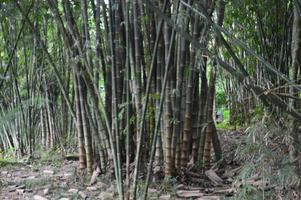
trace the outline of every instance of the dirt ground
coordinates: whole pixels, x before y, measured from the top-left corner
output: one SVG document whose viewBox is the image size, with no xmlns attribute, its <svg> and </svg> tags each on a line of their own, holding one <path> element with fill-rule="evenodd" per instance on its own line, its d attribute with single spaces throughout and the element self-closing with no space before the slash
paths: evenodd
<svg viewBox="0 0 301 200">
<path fill-rule="evenodd" d="M 78 161 L 68 161 L 63 159 L 59 162 L 41 162 L 38 160 L 24 164 L 10 165 L 0 168 L 0 200 L 15 200 L 19 199 L 30 200 L 43 200 L 47 199 L 51 200 L 92 199 L 118 199 L 116 188 L 112 182 L 104 175 L 100 176 L 95 184 L 89 185 L 90 180 L 86 174 L 81 173 L 78 169 Z M 226 152 L 225 156 L 228 160 L 230 165 L 227 170 L 219 171 L 210 170 L 206 175 L 201 175 L 193 170 L 185 172 L 181 175 L 179 175 L 178 180 L 174 183 L 172 187 L 168 186 L 164 186 L 164 182 L 156 184 L 156 183 L 151 184 L 149 191 L 149 199 L 187 199 L 214 200 L 225 199 L 232 196 L 234 192 L 232 185 L 235 170 L 239 168 L 235 163 L 231 163 L 233 149 L 230 148 L 236 147 L 232 144 L 237 138 L 235 137 L 240 137 L 238 133 L 227 134 L 227 137 L 221 136 L 221 141 Z"/>
</svg>

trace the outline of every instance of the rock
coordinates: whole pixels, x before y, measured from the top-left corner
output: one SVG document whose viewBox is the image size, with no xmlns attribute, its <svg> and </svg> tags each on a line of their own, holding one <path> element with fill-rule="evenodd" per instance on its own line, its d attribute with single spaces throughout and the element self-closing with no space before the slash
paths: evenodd
<svg viewBox="0 0 301 200">
<path fill-rule="evenodd" d="M 68 186 L 67 182 L 64 181 L 60 183 L 60 187 L 64 187 L 63 188 Z"/>
<path fill-rule="evenodd" d="M 200 197 L 204 196 L 204 193 L 203 193 L 198 190 L 178 190 L 176 193 L 178 197 L 186 199 L 193 198 L 191 199 Z"/>
<path fill-rule="evenodd" d="M 1 175 L 7 175 L 8 173 L 8 171 L 3 171 L 2 170 Z"/>
<path fill-rule="evenodd" d="M 29 176 L 28 178 L 27 176 L 27 180 L 35 179 L 37 177 L 33 176 Z"/>
<path fill-rule="evenodd" d="M 178 189 L 182 189 L 186 187 L 184 186 L 186 185 L 180 184 L 176 186 L 177 191 Z"/>
<path fill-rule="evenodd" d="M 50 170 L 44 170 L 43 172 L 44 174 L 53 175 L 54 173 L 54 171 Z"/>
<path fill-rule="evenodd" d="M 171 195 L 160 195 L 162 196 L 158 195 L 152 195 L 154 196 L 148 195 L 147 199 L 152 200 L 174 200 L 174 198 L 171 198 Z"/>
<path fill-rule="evenodd" d="M 9 188 L 9 192 L 13 192 L 17 190 L 15 188 L 11 188 L 10 190 Z"/>
<path fill-rule="evenodd" d="M 221 197 L 217 196 L 203 196 L 205 197 L 201 197 L 196 200 L 221 200 Z"/>
<path fill-rule="evenodd" d="M 113 185 L 111 185 L 107 190 L 108 192 L 115 193 L 116 191 L 116 187 Z"/>
<path fill-rule="evenodd" d="M 149 188 L 148 191 L 150 193 L 155 193 L 159 191 L 153 188 Z"/>
<path fill-rule="evenodd" d="M 44 195 L 45 195 L 49 194 L 49 190 L 51 189 L 47 188 L 43 190 Z"/>
<path fill-rule="evenodd" d="M 72 176 L 72 173 L 64 173 L 63 175 L 64 177 L 68 177 Z"/>
<path fill-rule="evenodd" d="M 34 195 L 33 198 L 35 200 L 48 200 L 48 199 L 39 195 Z"/>
<path fill-rule="evenodd" d="M 68 198 L 61 198 L 58 200 L 71 200 Z"/>
<path fill-rule="evenodd" d="M 169 194 L 167 195 L 161 195 L 159 198 L 159 200 L 170 200 L 171 199 L 171 195 Z"/>
<path fill-rule="evenodd" d="M 92 175 L 91 178 L 89 185 L 92 185 L 96 183 L 97 182 L 96 178 L 99 176 L 100 172 L 101 171 L 99 167 L 97 167 L 96 170 L 94 170 Z"/>
<path fill-rule="evenodd" d="M 16 189 L 16 191 L 18 194 L 22 194 L 26 191 L 23 189 Z"/>
<path fill-rule="evenodd" d="M 87 197 L 87 195 L 82 191 L 80 191 L 78 192 L 79 196 L 80 196 L 84 199 L 88 198 Z"/>
<path fill-rule="evenodd" d="M 77 189 L 69 189 L 68 192 L 71 193 L 75 193 L 75 194 L 79 192 L 79 190 Z"/>
<path fill-rule="evenodd" d="M 113 193 L 106 192 L 102 192 L 101 194 L 100 192 L 99 199 L 102 200 L 113 200 L 114 198 L 114 197 Z"/>
<path fill-rule="evenodd" d="M 98 181 L 96 185 L 96 187 L 101 189 L 104 190 L 106 189 L 108 185 L 102 182 Z"/>
<path fill-rule="evenodd" d="M 214 170 L 208 170 L 204 172 L 206 173 L 205 174 L 215 185 L 220 186 L 218 185 L 223 185 L 223 179 L 218 176 Z"/>
<path fill-rule="evenodd" d="M 10 185 L 7 187 L 8 191 L 12 191 L 11 190 L 15 191 L 18 186 L 19 185 Z"/>
<path fill-rule="evenodd" d="M 20 185 L 15 188 L 19 189 L 25 189 L 26 186 L 24 185 Z"/>
<path fill-rule="evenodd" d="M 92 191 L 96 191 L 98 189 L 96 187 L 90 186 L 86 188 L 87 190 Z"/>
</svg>

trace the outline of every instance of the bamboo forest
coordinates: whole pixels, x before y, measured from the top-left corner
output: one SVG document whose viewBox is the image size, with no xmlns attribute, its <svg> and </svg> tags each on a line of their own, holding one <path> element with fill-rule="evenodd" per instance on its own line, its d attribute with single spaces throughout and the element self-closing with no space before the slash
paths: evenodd
<svg viewBox="0 0 301 200">
<path fill-rule="evenodd" d="M 0 200 L 75 200 L 79 199 L 122 200 L 168 200 L 187 199 L 210 200 L 276 200 L 301 200 L 301 0 L 0 0 Z"/>
</svg>

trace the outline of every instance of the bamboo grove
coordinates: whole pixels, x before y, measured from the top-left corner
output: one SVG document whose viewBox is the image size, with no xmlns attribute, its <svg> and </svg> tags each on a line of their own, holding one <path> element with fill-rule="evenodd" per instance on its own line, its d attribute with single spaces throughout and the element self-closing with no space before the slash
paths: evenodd
<svg viewBox="0 0 301 200">
<path fill-rule="evenodd" d="M 33 156 L 38 147 L 46 149 L 57 147 L 64 149 L 74 143 L 79 156 L 79 168 L 85 170 L 91 175 L 97 165 L 102 173 L 113 172 L 116 180 L 120 199 L 137 198 L 138 182 L 144 179 L 143 198 L 147 197 L 147 189 L 151 179 L 160 179 L 174 177 L 182 171 L 193 166 L 201 173 L 210 168 L 213 163 L 225 164 L 215 124 L 216 85 L 219 80 L 227 95 L 227 101 L 230 111 L 230 123 L 236 123 L 239 118 L 244 122 L 250 119 L 258 101 L 270 112 L 288 114 L 292 116 L 297 128 L 301 117 L 299 112 L 300 50 L 300 0 L 290 1 L 271 0 L 267 1 L 255 0 L 242 1 L 206 0 L 195 1 L 189 0 L 158 0 L 154 1 L 142 0 L 125 1 L 121 0 L 66 0 L 22 1 L 12 0 L 0 2 L 0 48 L 0 89 L 1 118 L 0 123 L 0 150 L 10 150 L 20 157 L 28 154 Z M 299 143 L 297 131 L 295 131 L 293 143 Z M 300 147 L 295 146 L 296 152 L 300 151 Z"/>
</svg>

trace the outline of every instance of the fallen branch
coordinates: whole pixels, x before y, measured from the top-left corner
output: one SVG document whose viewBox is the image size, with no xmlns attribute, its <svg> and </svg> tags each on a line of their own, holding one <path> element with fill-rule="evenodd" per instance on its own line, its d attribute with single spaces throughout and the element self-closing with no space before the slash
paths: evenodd
<svg viewBox="0 0 301 200">
<path fill-rule="evenodd" d="M 224 185 L 223 180 L 224 179 L 222 179 L 217 175 L 215 171 L 211 170 L 207 170 L 205 173 L 205 174 L 214 184 L 215 185 L 220 186 Z"/>
</svg>

